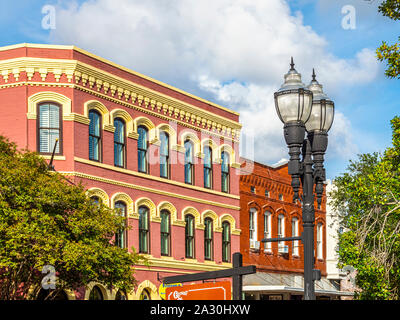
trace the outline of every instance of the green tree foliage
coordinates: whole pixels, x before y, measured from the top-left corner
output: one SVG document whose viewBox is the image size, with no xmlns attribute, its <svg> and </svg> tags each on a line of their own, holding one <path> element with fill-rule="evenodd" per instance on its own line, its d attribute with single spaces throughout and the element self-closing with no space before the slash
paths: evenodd
<svg viewBox="0 0 400 320">
<path fill-rule="evenodd" d="M 47 299 L 52 299 L 62 290 L 72 290 L 84 286 L 93 281 L 128 292 L 135 287 L 134 265 L 143 259 L 140 255 L 118 247 L 113 244 L 113 237 L 117 230 L 124 226 L 124 219 L 106 206 L 95 204 L 87 195 L 82 185 L 77 186 L 68 183 L 62 175 L 48 170 L 46 162 L 36 154 L 28 151 L 20 152 L 13 143 L 9 143 L 5 138 L 0 136 L 0 300 L 35 299 L 42 287 L 41 283 L 44 276 L 41 272 L 45 265 L 54 266 L 56 273 L 56 290 L 47 290 Z"/>
<path fill-rule="evenodd" d="M 399 38 L 399 42 L 392 45 L 388 45 L 384 40 L 381 45 L 376 51 L 378 59 L 381 61 L 387 61 L 388 68 L 385 73 L 387 77 L 394 78 L 400 78 L 400 36 Z M 400 20 L 400 0 L 385 0 L 379 7 L 379 11 L 385 16 L 391 19 L 396 20 Z"/>
<path fill-rule="evenodd" d="M 356 285 L 362 290 L 356 294 L 359 299 L 400 299 L 400 165 L 400 118 L 396 117 L 391 121 L 393 133 L 392 146 L 385 150 L 383 154 L 376 153 L 359 155 L 358 161 L 351 161 L 346 173 L 334 180 L 335 187 L 331 194 L 332 204 L 339 214 L 341 226 L 346 230 L 339 236 L 339 267 L 350 265 L 357 269 Z"/>
</svg>

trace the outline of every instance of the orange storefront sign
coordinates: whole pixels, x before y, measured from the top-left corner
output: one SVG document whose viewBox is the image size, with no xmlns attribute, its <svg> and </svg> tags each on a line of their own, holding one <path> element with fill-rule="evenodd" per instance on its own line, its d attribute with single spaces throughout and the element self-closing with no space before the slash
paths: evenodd
<svg viewBox="0 0 400 320">
<path fill-rule="evenodd" d="M 189 285 L 185 285 L 181 287 L 170 287 L 166 289 L 166 299 L 169 300 L 231 300 L 231 282 L 226 281 L 224 282 L 206 283 Z"/>
</svg>

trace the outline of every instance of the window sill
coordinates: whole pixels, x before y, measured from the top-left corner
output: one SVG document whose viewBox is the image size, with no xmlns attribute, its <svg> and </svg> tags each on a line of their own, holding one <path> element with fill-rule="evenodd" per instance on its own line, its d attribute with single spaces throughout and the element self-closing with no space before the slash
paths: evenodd
<svg viewBox="0 0 400 320">
<path fill-rule="evenodd" d="M 287 256 L 290 254 L 287 252 L 288 253 L 284 252 L 278 252 L 278 255 L 283 256 Z"/>
<path fill-rule="evenodd" d="M 54 155 L 53 161 L 54 160 L 58 160 L 58 161 L 62 160 L 66 160 L 66 157 L 63 155 Z M 51 155 L 41 155 L 44 159 L 49 160 L 51 159 Z"/>
<path fill-rule="evenodd" d="M 166 260 L 175 260 L 174 257 L 167 255 L 161 255 L 161 259 Z"/>
</svg>

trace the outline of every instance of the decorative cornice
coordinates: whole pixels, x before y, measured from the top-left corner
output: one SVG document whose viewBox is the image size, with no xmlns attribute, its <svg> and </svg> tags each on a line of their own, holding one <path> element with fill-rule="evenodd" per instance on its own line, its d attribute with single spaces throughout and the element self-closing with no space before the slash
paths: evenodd
<svg viewBox="0 0 400 320">
<path fill-rule="evenodd" d="M 240 114 L 236 112 L 214 103 L 206 100 L 202 98 L 198 97 L 155 79 L 132 70 L 117 64 L 87 51 L 72 45 L 60 45 L 42 44 L 22 43 L 18 44 L 0 47 L 0 52 L 20 48 L 31 48 L 50 49 L 69 50 L 73 50 L 95 59 L 104 63 L 112 66 L 129 73 L 157 84 L 161 86 L 172 90 L 210 105 L 222 110 L 229 112 L 236 115 Z"/>
<path fill-rule="evenodd" d="M 210 134 L 239 142 L 241 124 L 237 122 L 158 92 L 76 60 L 23 57 L 0 61 L 0 76 L 7 85 L 14 85 L 24 77 L 23 85 L 29 85 L 37 73 L 42 81 L 34 85 L 42 85 L 48 81 L 55 81 L 53 85 L 74 84 L 74 88 L 94 94 L 137 110 L 178 122 L 189 127 L 208 132 Z M 8 86 L 1 85 L 0 84 L 0 89 Z"/>
<path fill-rule="evenodd" d="M 199 198 L 173 193 L 167 191 L 155 189 L 123 182 L 92 175 L 87 174 L 79 172 L 58 172 L 67 176 L 75 176 L 75 177 L 98 181 L 114 185 L 116 185 L 132 189 L 145 191 L 152 193 L 159 194 L 176 198 L 210 205 L 224 208 L 234 210 L 240 211 L 240 207 L 226 204 L 218 202 L 211 201 Z"/>
<path fill-rule="evenodd" d="M 77 157 L 74 157 L 74 160 L 78 162 L 87 164 L 123 173 L 139 177 L 169 184 L 172 184 L 177 186 L 182 187 L 220 196 L 231 198 L 236 200 L 240 200 L 240 196 L 217 191 L 197 186 L 195 186 L 180 182 L 172 180 L 154 176 L 118 167 L 81 158 Z"/>
</svg>

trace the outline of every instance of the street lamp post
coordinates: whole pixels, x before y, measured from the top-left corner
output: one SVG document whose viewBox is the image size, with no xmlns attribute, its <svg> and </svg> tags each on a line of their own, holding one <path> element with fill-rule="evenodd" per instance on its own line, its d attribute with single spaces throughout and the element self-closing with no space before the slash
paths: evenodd
<svg viewBox="0 0 400 320">
<path fill-rule="evenodd" d="M 334 103 L 322 92 L 322 86 L 317 82 L 314 69 L 311 84 L 307 88 L 301 81 L 301 76 L 295 69 L 292 57 L 291 68 L 285 76 L 285 81 L 281 88 L 274 94 L 276 110 L 279 117 L 284 124 L 284 135 L 289 151 L 290 159 L 288 165 L 288 171 L 292 178 L 291 184 L 294 192 L 293 203 L 299 199 L 300 180 L 303 189 L 302 208 L 303 232 L 300 238 L 303 242 L 304 254 L 304 300 L 315 300 L 314 281 L 320 279 L 320 271 L 314 268 L 314 224 L 315 220 L 314 197 L 314 183 L 318 207 L 320 207 L 323 191 L 323 184 L 325 180 L 325 170 L 323 166 L 325 152 L 327 148 L 328 138 L 327 133 L 332 125 L 334 114 Z M 296 236 L 289 240 L 297 240 Z M 307 138 L 304 137 L 307 131 Z M 302 153 L 302 160 L 299 159 Z"/>
</svg>

